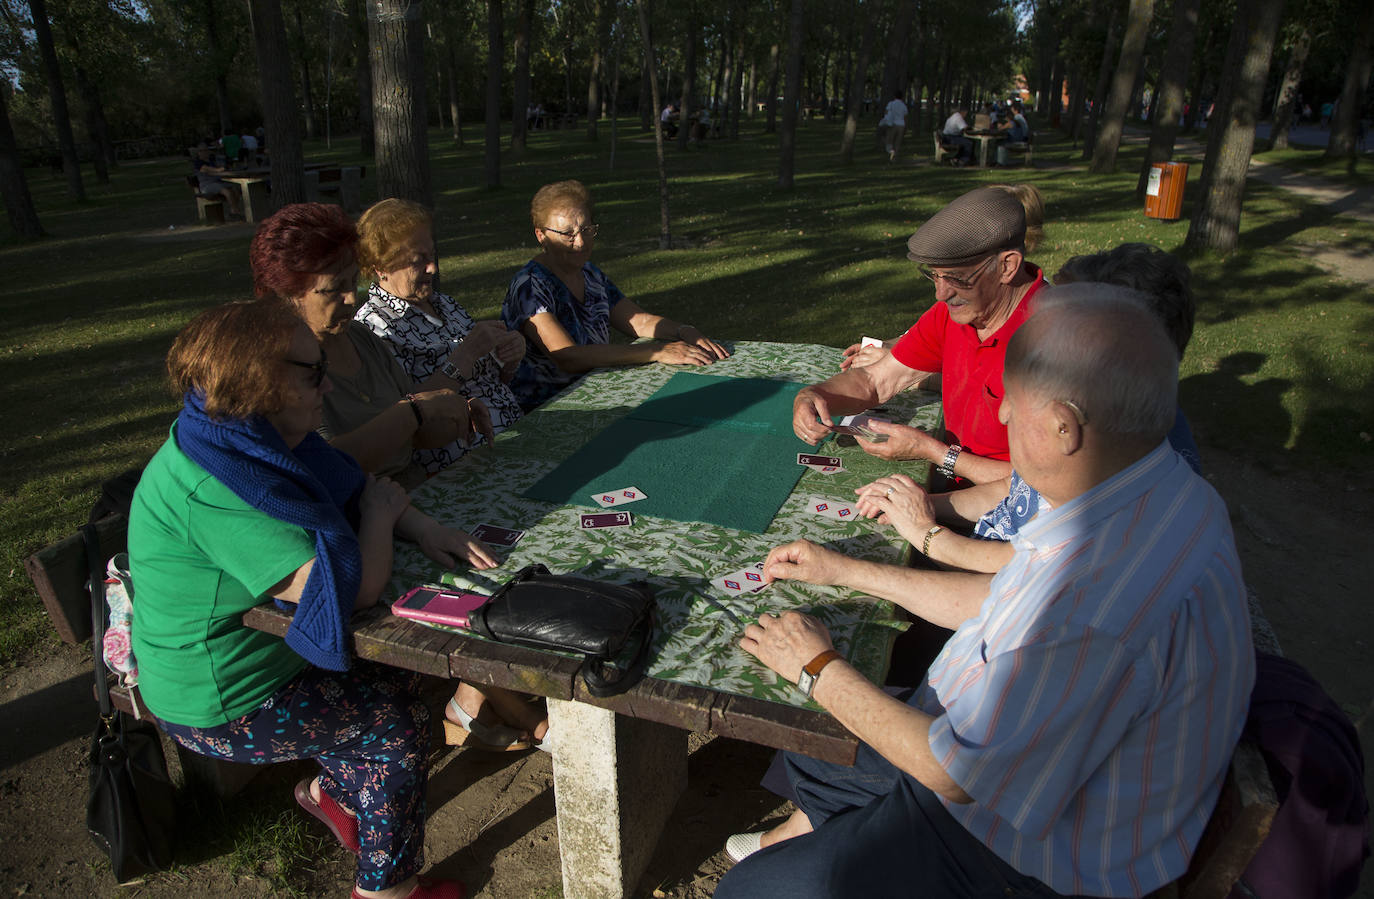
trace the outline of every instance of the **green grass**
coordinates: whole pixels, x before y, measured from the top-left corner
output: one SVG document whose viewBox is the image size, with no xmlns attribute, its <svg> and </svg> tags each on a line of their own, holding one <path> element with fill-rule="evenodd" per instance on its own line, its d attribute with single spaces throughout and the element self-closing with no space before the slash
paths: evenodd
<svg viewBox="0 0 1374 899">
<path fill-rule="evenodd" d="M 1374 160 L 1366 154 L 1359 154 L 1353 164 L 1350 160 L 1325 157 L 1325 146 L 1319 148 L 1291 146 L 1287 149 L 1266 151 L 1258 155 L 1266 162 L 1276 163 L 1306 174 L 1320 177 L 1352 187 L 1374 188 Z"/>
<path fill-rule="evenodd" d="M 589 143 L 581 131 L 536 133 L 522 159 L 505 154 L 501 189 L 486 190 L 478 130 L 461 149 L 437 130 L 430 135 L 444 288 L 479 317 L 495 316 L 511 274 L 535 251 L 527 210 L 533 190 L 547 181 L 576 176 L 593 187 L 603 228 L 596 259 L 624 290 L 645 306 L 724 337 L 846 345 L 862 334 L 900 334 L 932 300 L 932 290 L 905 259 L 904 240 L 919 223 L 968 187 L 997 180 L 1034 181 L 1048 200 L 1047 240 L 1033 258 L 1053 273 L 1068 257 L 1132 240 L 1178 249 L 1188 222 L 1167 223 L 1145 218 L 1133 193 L 1142 149 L 1124 148 L 1115 175 L 1088 175 L 1069 146 L 1046 129 L 1036 137 L 1036 168 L 983 171 L 911 164 L 893 165 L 862 135 L 852 167 L 838 165 L 839 125 L 812 121 L 800 128 L 794 191 L 776 188 L 777 138 L 746 122 L 741 140 L 669 151 L 673 232 L 686 249 L 658 250 L 658 199 L 652 141 L 622 119 L 613 172 L 609 166 L 610 126 L 603 121 L 600 144 Z M 206 239 L 180 239 L 178 233 L 194 232 L 194 205 L 182 181 L 186 163 L 170 158 L 120 166 L 108 186 L 88 183 L 91 201 L 80 207 L 64 199 L 62 178 L 31 170 L 30 185 L 50 238 L 34 244 L 0 244 L 8 288 L 0 303 L 6 327 L 0 350 L 0 399 L 8 425 L 0 439 L 0 609 L 0 666 L 14 663 L 53 639 L 21 564 L 26 555 L 82 523 L 102 481 L 146 460 L 161 441 L 178 405 L 162 386 L 161 360 L 176 331 L 199 309 L 250 295 L 245 229 L 217 229 Z M 1368 346 L 1374 322 L 1370 286 L 1342 281 L 1313 264 L 1302 248 L 1315 244 L 1373 246 L 1374 225 L 1333 217 L 1320 207 L 1253 181 L 1246 202 L 1241 249 L 1230 255 L 1191 258 L 1199 304 L 1198 329 L 1183 365 L 1182 401 L 1204 445 L 1239 447 L 1266 464 L 1356 468 L 1369 463 L 1374 422 L 1374 360 Z M 351 160 L 356 140 L 307 148 L 311 159 Z M 370 159 L 364 197 L 375 191 L 375 170 Z M 912 135 L 907 150 L 928 153 L 927 143 Z"/>
</svg>

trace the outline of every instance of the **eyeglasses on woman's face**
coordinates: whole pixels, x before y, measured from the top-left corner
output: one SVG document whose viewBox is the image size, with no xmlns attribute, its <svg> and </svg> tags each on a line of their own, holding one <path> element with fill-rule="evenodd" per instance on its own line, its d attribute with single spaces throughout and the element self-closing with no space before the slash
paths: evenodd
<svg viewBox="0 0 1374 899">
<path fill-rule="evenodd" d="M 571 242 L 580 236 L 585 240 L 593 239 L 598 235 L 600 226 L 594 223 L 569 231 L 560 230 L 550 227 L 543 228 L 544 232 L 555 234 L 566 239 Z"/>
<path fill-rule="evenodd" d="M 291 359 L 284 360 L 289 364 L 303 368 L 311 369 L 313 373 L 311 380 L 312 387 L 318 389 L 322 386 L 324 378 L 327 374 L 329 363 L 323 348 L 320 349 L 320 359 L 316 362 L 308 362 Z"/>
</svg>

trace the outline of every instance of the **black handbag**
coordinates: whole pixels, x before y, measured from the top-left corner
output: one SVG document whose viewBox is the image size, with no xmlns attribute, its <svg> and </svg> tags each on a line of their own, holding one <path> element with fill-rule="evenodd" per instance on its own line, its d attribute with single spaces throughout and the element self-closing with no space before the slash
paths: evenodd
<svg viewBox="0 0 1374 899">
<path fill-rule="evenodd" d="M 579 673 L 592 696 L 603 697 L 621 694 L 635 685 L 644 675 L 653 634 L 654 595 L 644 582 L 628 585 L 609 584 L 567 575 L 552 575 L 542 563 L 525 567 L 493 594 L 490 600 L 471 615 L 471 629 L 494 641 L 581 655 L 584 659 Z"/>
<path fill-rule="evenodd" d="M 176 825 L 175 788 L 170 779 L 159 732 L 151 722 L 135 718 L 111 707 L 108 681 L 109 673 L 101 654 L 106 618 L 103 561 L 95 528 L 89 524 L 83 528 L 91 580 L 92 615 L 95 679 L 100 715 L 89 752 L 89 788 L 87 804 L 87 826 L 95 843 L 108 855 L 116 879 L 122 882 L 138 875 L 167 868 L 173 860 Z"/>
</svg>

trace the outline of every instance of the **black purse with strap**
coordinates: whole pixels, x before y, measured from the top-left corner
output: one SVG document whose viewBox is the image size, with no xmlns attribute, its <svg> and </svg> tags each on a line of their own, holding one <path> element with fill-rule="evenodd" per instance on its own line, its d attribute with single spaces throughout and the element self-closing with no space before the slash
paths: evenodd
<svg viewBox="0 0 1374 899">
<path fill-rule="evenodd" d="M 654 595 L 647 584 L 616 585 L 568 575 L 552 575 L 542 563 L 523 568 L 471 616 L 471 628 L 480 635 L 499 642 L 580 655 L 585 659 L 579 673 L 592 696 L 605 697 L 625 692 L 643 678 L 653 634 Z"/>
<path fill-rule="evenodd" d="M 122 882 L 145 873 L 167 869 L 173 860 L 176 825 L 176 797 L 158 730 L 151 721 L 137 719 L 112 707 L 108 684 L 109 672 L 102 655 L 106 619 L 104 558 L 94 523 L 82 527 L 90 575 L 95 683 L 100 715 L 89 751 L 89 788 L 87 804 L 87 827 L 97 845 L 108 855 L 116 879 Z M 124 490 L 121 483 L 112 501 L 117 508 L 104 509 L 102 504 L 110 500 L 109 488 L 92 514 L 92 520 L 117 512 Z M 127 474 L 116 481 L 128 482 Z M 127 502 L 122 509 L 127 515 Z"/>
</svg>

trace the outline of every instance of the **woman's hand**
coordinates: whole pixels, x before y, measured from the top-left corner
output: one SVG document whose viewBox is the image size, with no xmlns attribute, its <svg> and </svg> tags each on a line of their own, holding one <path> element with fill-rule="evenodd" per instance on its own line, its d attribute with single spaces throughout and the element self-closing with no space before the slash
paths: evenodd
<svg viewBox="0 0 1374 899">
<path fill-rule="evenodd" d="M 867 427 L 876 433 L 888 435 L 888 440 L 881 442 L 873 442 L 856 435 L 856 444 L 871 456 L 891 461 L 927 459 L 942 459 L 947 447 L 935 438 L 922 430 L 901 424 L 870 419 Z"/>
<path fill-rule="evenodd" d="M 690 325 L 684 325 L 679 328 L 678 336 L 681 341 L 704 351 L 712 356 L 714 360 L 727 358 L 730 354 L 722 345 L 707 337 L 694 326 Z"/>
<path fill-rule="evenodd" d="M 463 531 L 446 527 L 430 519 L 430 523 L 420 534 L 416 542 L 425 556 L 448 569 L 455 568 L 460 560 L 479 570 L 493 568 L 499 564 L 485 544 Z"/>
<path fill-rule="evenodd" d="M 927 493 L 908 476 L 901 474 L 896 474 L 879 479 L 856 490 L 858 497 L 857 507 L 860 513 L 870 518 L 876 518 L 879 523 L 892 525 L 903 538 L 914 545 L 919 545 L 927 531 L 936 524 L 934 505 Z"/>
<path fill-rule="evenodd" d="M 517 331 L 504 331 L 497 340 L 494 348 L 497 360 L 503 368 L 510 368 L 518 364 L 526 354 L 527 348 L 525 338 Z"/>
<path fill-rule="evenodd" d="M 489 446 L 494 446 L 495 436 L 490 412 L 485 403 L 478 399 L 471 398 L 466 401 L 469 415 L 470 430 L 469 435 L 473 437 L 480 436 L 485 438 Z"/>
<path fill-rule="evenodd" d="M 389 478 L 376 476 L 369 474 L 359 499 L 361 516 L 366 521 L 375 521 L 385 525 L 389 531 L 410 505 L 410 498 L 404 488 Z"/>
<path fill-rule="evenodd" d="M 419 407 L 424 422 L 418 427 L 416 445 L 429 446 L 442 446 L 457 435 L 468 435 L 472 430 L 468 398 L 448 387 L 413 394 L 413 400 Z"/>
<path fill-rule="evenodd" d="M 698 366 L 710 364 L 723 356 L 718 357 L 712 352 L 693 344 L 682 341 L 673 341 L 664 344 L 657 348 L 653 355 L 653 361 L 673 365 L 694 365 Z"/>
</svg>

